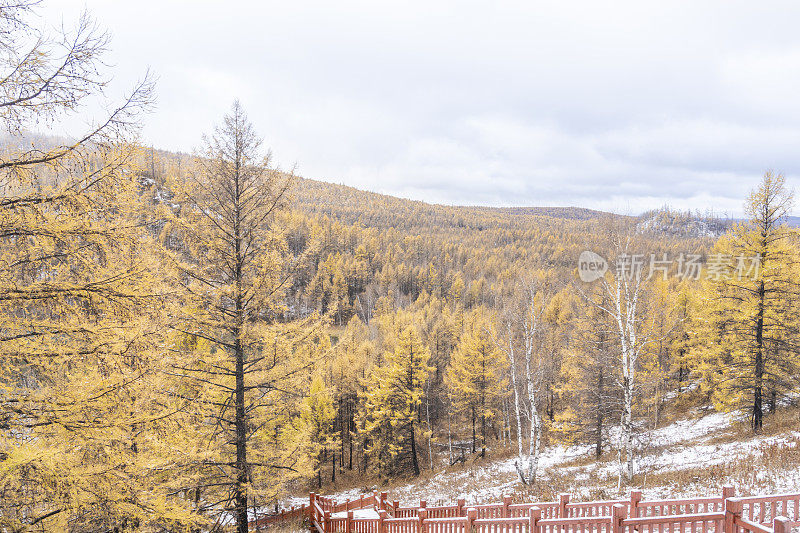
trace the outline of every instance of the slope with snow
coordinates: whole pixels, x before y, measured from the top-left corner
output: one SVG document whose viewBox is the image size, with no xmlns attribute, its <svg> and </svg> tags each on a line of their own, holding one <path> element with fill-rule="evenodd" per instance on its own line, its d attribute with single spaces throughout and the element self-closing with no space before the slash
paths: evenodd
<svg viewBox="0 0 800 533">
<path fill-rule="evenodd" d="M 691 419 L 679 420 L 667 426 L 640 434 L 635 487 L 643 490 L 645 498 L 670 498 L 702 494 L 716 494 L 724 484 L 734 484 L 738 494 L 754 494 L 768 492 L 792 492 L 800 490 L 800 430 L 788 430 L 777 434 L 752 436 L 736 439 L 732 435 L 736 420 L 727 415 L 711 412 Z M 514 463 L 516 458 L 512 457 L 445 471 L 390 488 L 390 499 L 408 503 L 426 500 L 429 505 L 454 502 L 457 498 L 465 498 L 468 504 L 498 501 L 502 495 L 527 492 L 517 478 Z M 570 492 L 575 500 L 586 500 L 600 497 L 613 497 L 617 492 L 617 465 L 612 452 L 595 462 L 592 447 L 551 445 L 543 451 L 540 462 L 541 475 L 537 485 L 540 493 Z M 338 501 L 351 499 L 368 490 L 379 490 L 378 486 L 336 492 L 331 496 Z M 532 493 L 528 492 L 519 498 L 530 501 Z M 298 497 L 293 504 L 303 503 L 307 499 Z"/>
</svg>

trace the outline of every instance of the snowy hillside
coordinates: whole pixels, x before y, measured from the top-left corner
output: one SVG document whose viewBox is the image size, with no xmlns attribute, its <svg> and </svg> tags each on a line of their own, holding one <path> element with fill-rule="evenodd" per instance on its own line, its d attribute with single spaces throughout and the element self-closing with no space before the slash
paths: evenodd
<svg viewBox="0 0 800 533">
<path fill-rule="evenodd" d="M 665 207 L 658 210 L 649 211 L 641 215 L 637 224 L 637 230 L 644 232 L 650 232 L 665 235 L 689 237 L 719 237 L 729 228 L 733 220 L 716 216 L 710 213 L 706 214 L 678 211 Z"/>
<path fill-rule="evenodd" d="M 640 449 L 635 486 L 642 489 L 646 498 L 672 498 L 720 491 L 723 484 L 733 483 L 738 494 L 797 491 L 800 487 L 800 431 L 797 423 L 788 422 L 784 429 L 772 434 L 747 436 L 733 418 L 715 411 L 674 422 L 667 426 L 640 435 Z M 497 501 L 502 494 L 519 494 L 547 499 L 560 492 L 570 492 L 574 498 L 582 500 L 613 497 L 616 493 L 617 474 L 615 456 L 611 451 L 596 462 L 590 446 L 567 447 L 555 445 L 544 449 L 540 462 L 543 472 L 537 491 L 527 490 L 517 480 L 513 457 L 454 468 L 404 484 L 389 487 L 390 498 L 409 503 L 424 499 L 431 505 L 463 498 L 469 503 Z M 380 487 L 370 486 L 334 493 L 333 497 L 339 502 Z M 306 499 L 299 497 L 288 505 L 303 503 Z"/>
</svg>

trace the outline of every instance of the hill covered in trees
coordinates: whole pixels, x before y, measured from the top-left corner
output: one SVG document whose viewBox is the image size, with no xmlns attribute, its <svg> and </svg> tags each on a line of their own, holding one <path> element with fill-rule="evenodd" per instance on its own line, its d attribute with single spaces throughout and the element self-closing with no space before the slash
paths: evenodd
<svg viewBox="0 0 800 533">
<path fill-rule="evenodd" d="M 192 156 L 149 150 L 137 143 L 137 130 L 155 90 L 147 77 L 75 140 L 25 134 L 27 130 L 76 115 L 89 98 L 103 94 L 106 38 L 86 16 L 73 29 L 51 36 L 33 27 L 35 2 L 23 2 L 0 9 L 1 122 L 9 136 L 0 159 L 0 530 L 126 531 L 246 530 L 252 513 L 262 513 L 292 491 L 365 482 L 387 483 L 493 455 L 499 447 L 512 446 L 517 486 L 534 489 L 542 482 L 540 457 L 549 446 L 581 443 L 600 457 L 612 451 L 618 491 L 640 482 L 644 432 L 663 425 L 676 412 L 700 406 L 740 414 L 757 433 L 798 398 L 798 231 L 786 224 L 794 199 L 781 174 L 764 173 L 744 202 L 747 220 L 734 225 L 666 209 L 634 218 L 575 208 L 499 208 L 432 205 L 299 178 L 275 168 L 239 101 L 206 138 L 202 152 Z"/>
<path fill-rule="evenodd" d="M 463 460 L 463 451 L 485 455 L 488 442 L 519 441 L 520 482 L 535 483 L 537 450 L 547 442 L 592 442 L 599 457 L 613 442 L 621 419 L 632 441 L 639 426 L 658 426 L 663 416 L 681 406 L 717 403 L 720 408 L 744 407 L 748 400 L 725 395 L 715 387 L 731 379 L 725 368 L 730 354 L 712 362 L 704 344 L 714 337 L 700 338 L 694 328 L 708 319 L 707 290 L 717 290 L 710 282 L 726 280 L 753 257 L 721 252 L 722 243 L 746 230 L 749 224 L 665 208 L 633 217 L 575 208 L 500 208 L 432 205 L 296 177 L 291 190 L 291 203 L 283 222 L 290 248 L 308 260 L 296 273 L 287 296 L 287 320 L 318 314 L 330 320 L 331 354 L 325 358 L 318 386 L 332 406 L 320 428 L 316 486 L 371 476 L 392 477 Z M 597 252 L 611 263 L 609 280 L 587 285 L 578 280 L 579 259 L 585 250 Z M 429 369 L 404 389 L 383 391 L 380 401 L 372 396 L 391 367 L 414 368 L 420 363 Z M 769 411 L 795 389 L 785 374 L 764 397 Z M 797 234 L 781 223 L 782 216 L 766 222 L 784 232 L 779 240 L 793 243 Z M 161 163 L 162 172 L 148 177 L 154 183 L 170 184 L 169 155 Z M 635 478 L 635 446 L 631 443 L 623 477 Z M 781 178 L 767 177 L 761 187 L 783 187 Z M 398 403 L 416 405 L 405 416 L 396 411 Z M 623 353 L 621 335 L 629 335 L 630 353 Z M 634 383 L 620 388 L 626 371 Z"/>
</svg>

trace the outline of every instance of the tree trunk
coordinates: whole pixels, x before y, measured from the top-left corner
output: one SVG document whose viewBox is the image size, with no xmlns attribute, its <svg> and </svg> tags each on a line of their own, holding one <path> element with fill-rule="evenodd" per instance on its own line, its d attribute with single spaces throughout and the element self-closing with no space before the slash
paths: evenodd
<svg viewBox="0 0 800 533">
<path fill-rule="evenodd" d="M 595 435 L 595 453 L 596 457 L 600 457 L 602 454 L 602 438 L 603 416 L 603 406 L 602 402 L 604 382 L 603 369 L 601 366 L 598 373 L 598 383 L 596 412 Z"/>
<path fill-rule="evenodd" d="M 474 404 L 471 406 L 472 418 L 472 453 L 476 453 L 476 412 Z"/>
<path fill-rule="evenodd" d="M 354 452 L 352 432 L 351 426 L 348 431 L 349 452 L 348 457 L 349 461 L 348 465 L 348 469 L 352 471 L 353 469 L 353 452 Z M 352 422 L 348 421 L 348 425 Z"/>
<path fill-rule="evenodd" d="M 536 386 L 534 378 L 534 371 L 532 367 L 533 344 L 532 341 L 526 355 L 526 384 L 528 391 L 528 398 L 530 405 L 531 419 L 529 441 L 529 451 L 527 476 L 527 483 L 532 484 L 536 481 L 540 451 L 541 437 L 541 421 L 536 403 Z"/>
<path fill-rule="evenodd" d="M 632 480 L 634 467 L 633 444 L 632 406 L 633 400 L 633 396 L 632 385 L 627 377 L 623 379 L 624 395 L 624 403 L 622 417 L 622 435 L 625 458 L 625 476 L 627 481 Z"/>
<path fill-rule="evenodd" d="M 528 484 L 522 469 L 524 460 L 523 453 L 523 436 L 521 410 L 521 403 L 519 391 L 517 383 L 516 364 L 512 340 L 511 327 L 509 323 L 508 329 L 509 345 L 506 353 L 509 360 L 513 394 L 514 394 L 514 401 L 517 436 L 518 459 L 515 464 L 520 481 L 524 484 Z"/>
<path fill-rule="evenodd" d="M 415 439 L 415 433 L 413 421 L 410 424 L 411 453 L 413 470 L 415 476 L 419 476 L 420 472 L 417 455 Z"/>
<path fill-rule="evenodd" d="M 235 203 L 233 207 L 234 213 L 234 252 L 235 312 L 234 316 L 235 324 L 233 329 L 235 360 L 235 431 L 236 465 L 237 473 L 233 496 L 235 504 L 236 528 L 238 533 L 248 533 L 247 500 L 248 466 L 247 459 L 247 414 L 245 408 L 245 374 L 244 365 L 245 361 L 244 348 L 242 344 L 242 329 L 244 324 L 243 269 L 244 262 L 242 246 L 244 241 L 241 232 L 241 200 L 240 177 L 241 155 L 238 151 L 238 142 L 235 156 L 234 193 Z"/>
<path fill-rule="evenodd" d="M 765 286 L 763 279 L 759 284 L 758 293 L 758 307 L 756 323 L 756 349 L 754 371 L 753 410 L 752 417 L 752 428 L 754 432 L 758 432 L 762 429 L 763 409 L 762 402 L 764 367 L 764 348 L 763 344 L 764 312 Z"/>
<path fill-rule="evenodd" d="M 347 403 L 343 397 L 339 397 L 339 409 L 337 418 L 340 426 L 340 470 L 344 471 L 345 443 L 346 433 L 350 426 L 346 427 L 347 415 Z M 335 478 L 335 474 L 332 475 Z"/>
<path fill-rule="evenodd" d="M 420 470 L 417 455 L 414 422 L 414 416 L 416 416 L 419 421 L 420 413 L 418 409 L 415 414 L 414 411 L 413 405 L 410 405 L 409 420 L 410 445 L 412 460 L 412 464 L 414 475 L 417 476 L 420 474 Z M 414 391 L 414 384 L 413 371 L 414 357 L 413 344 L 410 351 L 408 370 L 408 390 Z"/>
<path fill-rule="evenodd" d="M 426 422 L 428 426 L 428 430 L 430 433 L 428 437 L 428 443 L 429 465 L 431 472 L 434 468 L 434 461 L 432 449 L 432 440 L 433 430 L 431 422 L 430 413 L 430 399 L 429 401 L 430 384 L 428 384 L 428 390 L 426 393 Z"/>
<path fill-rule="evenodd" d="M 452 434 L 451 429 L 451 412 L 450 403 L 448 399 L 447 418 L 448 416 L 448 461 L 451 466 L 454 464 L 453 461 Z"/>
<path fill-rule="evenodd" d="M 198 511 L 200 506 L 201 492 L 201 488 L 197 487 L 194 492 L 194 498 L 193 505 L 195 510 Z M 189 531 L 192 533 L 200 533 L 202 529 L 198 528 L 193 528 Z"/>
<path fill-rule="evenodd" d="M 480 390 L 481 394 L 481 428 L 482 444 L 481 457 L 485 457 L 486 447 L 486 419 L 485 412 L 486 382 L 485 378 L 486 374 L 485 363 L 485 353 L 481 360 L 482 369 L 481 384 Z"/>
<path fill-rule="evenodd" d="M 617 323 L 620 345 L 622 373 L 623 405 L 620 422 L 620 440 L 618 450 L 619 476 L 618 481 L 618 490 L 621 490 L 623 477 L 628 481 L 632 480 L 634 472 L 633 425 L 632 419 L 634 388 L 634 380 L 639 346 L 637 342 L 636 326 L 639 283 L 641 279 L 637 278 L 632 292 L 628 280 L 618 274 L 616 281 L 616 291 L 611 295 L 614 299 L 614 310 L 613 315 Z M 625 287 L 623 292 L 623 282 Z"/>
<path fill-rule="evenodd" d="M 234 498 L 237 533 L 248 533 L 247 504 L 247 483 L 248 479 L 247 464 L 246 415 L 244 397 L 245 390 L 244 381 L 244 355 L 239 336 L 238 328 L 236 328 L 235 351 L 236 356 L 235 397 L 236 468 L 237 472 L 234 488 Z"/>
</svg>

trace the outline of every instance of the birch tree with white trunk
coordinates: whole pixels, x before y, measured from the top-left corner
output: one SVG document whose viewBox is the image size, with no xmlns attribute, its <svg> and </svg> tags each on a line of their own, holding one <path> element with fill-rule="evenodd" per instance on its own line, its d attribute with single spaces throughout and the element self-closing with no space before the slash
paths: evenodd
<svg viewBox="0 0 800 533">
<path fill-rule="evenodd" d="M 619 350 L 621 373 L 617 380 L 621 388 L 622 399 L 617 456 L 618 462 L 618 489 L 621 489 L 623 480 L 631 481 L 635 472 L 635 429 L 633 421 L 633 413 L 635 396 L 637 363 L 647 343 L 646 337 L 642 331 L 645 311 L 642 301 L 646 280 L 643 275 L 644 255 L 631 253 L 632 237 L 615 235 L 612 241 L 612 252 L 617 256 L 612 259 L 608 274 L 600 279 L 601 286 L 607 297 L 604 303 L 592 302 L 600 309 L 609 315 L 615 324 Z"/>
<path fill-rule="evenodd" d="M 506 309 L 503 320 L 505 327 L 505 335 L 503 339 L 495 339 L 498 348 L 503 351 L 508 359 L 514 399 L 514 405 L 517 434 L 518 457 L 515 465 L 520 481 L 527 486 L 535 483 L 541 450 L 541 440 L 542 424 L 537 405 L 537 396 L 541 373 L 539 362 L 536 351 L 542 323 L 541 316 L 545 305 L 544 298 L 538 295 L 543 293 L 541 286 L 534 282 L 528 282 L 523 285 L 521 302 Z M 524 365 L 524 373 L 520 379 L 518 375 L 518 362 L 515 347 L 520 344 L 522 349 Z M 527 453 L 524 452 L 524 441 L 523 414 L 527 414 L 529 422 L 528 446 Z M 524 392 L 527 398 L 520 392 L 524 381 Z"/>
</svg>

